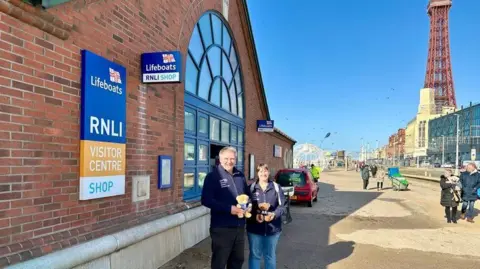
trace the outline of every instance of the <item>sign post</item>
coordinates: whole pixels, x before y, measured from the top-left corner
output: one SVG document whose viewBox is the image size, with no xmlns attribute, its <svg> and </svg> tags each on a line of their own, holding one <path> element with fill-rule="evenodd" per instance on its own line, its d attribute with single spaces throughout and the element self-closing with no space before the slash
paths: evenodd
<svg viewBox="0 0 480 269">
<path fill-rule="evenodd" d="M 149 83 L 147 84 L 156 83 L 177 83 L 181 82 L 181 76 L 180 74 L 182 69 L 181 64 L 182 63 L 181 54 L 179 51 L 169 51 L 165 52 L 159 52 L 143 53 L 141 56 L 141 79 L 142 83 Z"/>
<path fill-rule="evenodd" d="M 272 120 L 257 120 L 257 132 L 274 132 L 274 121 Z"/>
<path fill-rule="evenodd" d="M 88 200 L 125 194 L 125 169 L 126 137 L 126 68 L 86 50 L 82 50 L 81 108 L 80 137 L 80 177 L 79 200 Z"/>
</svg>

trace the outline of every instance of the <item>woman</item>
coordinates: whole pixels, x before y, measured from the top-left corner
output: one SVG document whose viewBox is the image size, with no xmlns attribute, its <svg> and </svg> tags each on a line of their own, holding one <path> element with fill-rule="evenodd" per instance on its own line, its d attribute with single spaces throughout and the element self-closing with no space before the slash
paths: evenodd
<svg viewBox="0 0 480 269">
<path fill-rule="evenodd" d="M 250 251 L 249 258 L 249 269 L 260 269 L 262 255 L 265 262 L 265 269 L 276 269 L 276 248 L 282 229 L 282 216 L 285 210 L 285 198 L 282 190 L 280 186 L 269 178 L 270 174 L 267 164 L 261 164 L 257 166 L 257 173 L 258 179 L 250 186 L 252 203 L 252 215 L 247 221 L 247 231 Z"/>
<path fill-rule="evenodd" d="M 383 190 L 383 186 L 385 175 L 386 174 L 384 168 L 382 167 L 380 167 L 376 180 L 377 180 L 377 191 L 382 190 Z"/>
<path fill-rule="evenodd" d="M 440 183 L 441 189 L 441 202 L 440 200 L 441 205 L 445 207 L 445 212 L 447 220 L 447 223 L 457 223 L 457 219 L 456 217 L 459 200 L 458 192 L 457 192 L 460 188 L 458 185 L 458 178 L 452 175 L 451 171 L 447 169 L 441 177 Z"/>
</svg>

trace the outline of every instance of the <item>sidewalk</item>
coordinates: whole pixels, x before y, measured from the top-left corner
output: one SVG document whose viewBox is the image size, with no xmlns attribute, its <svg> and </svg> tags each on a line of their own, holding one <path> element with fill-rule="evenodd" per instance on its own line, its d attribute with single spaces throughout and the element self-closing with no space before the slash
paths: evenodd
<svg viewBox="0 0 480 269">
<path fill-rule="evenodd" d="M 352 254 L 354 247 L 354 243 L 350 241 L 343 241 L 332 243 L 330 239 L 330 227 L 351 213 L 373 200 L 381 194 L 376 193 L 356 192 L 336 192 L 334 185 L 322 182 L 320 182 L 321 193 L 319 195 L 319 201 L 315 203 L 313 208 L 309 208 L 302 204 L 296 205 L 292 205 L 292 210 L 293 222 L 283 226 L 283 231 L 277 249 L 277 254 L 278 268 L 287 269 L 323 269 L 328 265 L 344 259 Z M 208 238 L 195 246 L 185 251 L 180 255 L 159 269 L 205 269 L 210 268 L 210 258 L 211 252 L 210 248 L 211 240 Z M 322 204 L 328 202 L 332 202 L 341 205 L 340 215 L 322 215 L 321 210 Z M 244 269 L 248 269 L 248 240 L 246 239 Z M 351 203 L 334 202 L 330 199 L 334 198 L 346 201 L 349 197 L 355 199 L 355 202 Z M 332 173 L 330 177 L 335 176 L 342 170 L 336 168 L 335 170 L 323 173 L 322 176 Z"/>
<path fill-rule="evenodd" d="M 410 192 L 397 192 L 390 190 L 390 183 L 386 180 L 386 189 L 378 192 L 373 184 L 368 190 L 361 189 L 361 180 L 358 174 L 353 171 L 336 171 L 322 174 L 320 182 L 320 193 L 318 201 L 312 208 L 301 205 L 292 205 L 293 221 L 285 226 L 277 250 L 277 269 L 354 269 L 410 269 L 414 268 L 433 269 L 480 268 L 480 253 L 474 249 L 480 242 L 480 227 L 476 224 L 470 224 L 463 221 L 456 226 L 445 223 L 443 208 L 438 205 L 439 193 L 438 184 L 422 181 L 415 181 Z M 158 269 L 210 269 L 210 239 L 206 239 Z M 248 246 L 246 246 L 244 269 L 248 269 Z"/>
</svg>

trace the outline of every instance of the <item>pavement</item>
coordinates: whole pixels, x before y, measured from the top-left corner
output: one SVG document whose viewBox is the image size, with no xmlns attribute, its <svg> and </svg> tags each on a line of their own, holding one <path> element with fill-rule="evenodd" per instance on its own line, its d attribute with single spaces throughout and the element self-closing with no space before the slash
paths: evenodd
<svg viewBox="0 0 480 269">
<path fill-rule="evenodd" d="M 440 193 L 438 183 L 410 179 L 410 190 L 398 192 L 391 190 L 389 181 L 385 180 L 386 189 L 377 192 L 372 179 L 368 190 L 361 190 L 362 183 L 358 172 L 336 171 L 321 173 L 319 201 L 311 208 L 301 205 L 292 205 L 293 221 L 284 227 L 277 251 L 277 268 L 290 269 L 356 269 L 417 269 L 457 268 L 468 269 L 480 268 L 480 217 L 475 225 L 461 220 L 458 224 L 447 224 L 444 218 L 443 208 L 439 205 Z M 210 268 L 210 240 L 206 239 L 163 266 L 159 269 L 201 269 Z M 248 256 L 248 245 L 244 251 L 247 262 Z M 249 268 L 245 261 L 244 268 Z"/>
</svg>

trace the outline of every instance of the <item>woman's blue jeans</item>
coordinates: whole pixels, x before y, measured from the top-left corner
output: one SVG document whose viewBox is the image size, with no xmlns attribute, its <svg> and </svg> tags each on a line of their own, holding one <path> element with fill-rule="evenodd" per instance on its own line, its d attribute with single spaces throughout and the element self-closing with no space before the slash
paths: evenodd
<svg viewBox="0 0 480 269">
<path fill-rule="evenodd" d="M 262 256 L 264 257 L 265 269 L 276 269 L 276 249 L 279 238 L 281 233 L 276 234 L 267 236 L 259 235 L 251 233 L 248 233 L 249 248 L 250 252 L 249 257 L 249 269 L 260 269 L 261 260 Z"/>
</svg>

